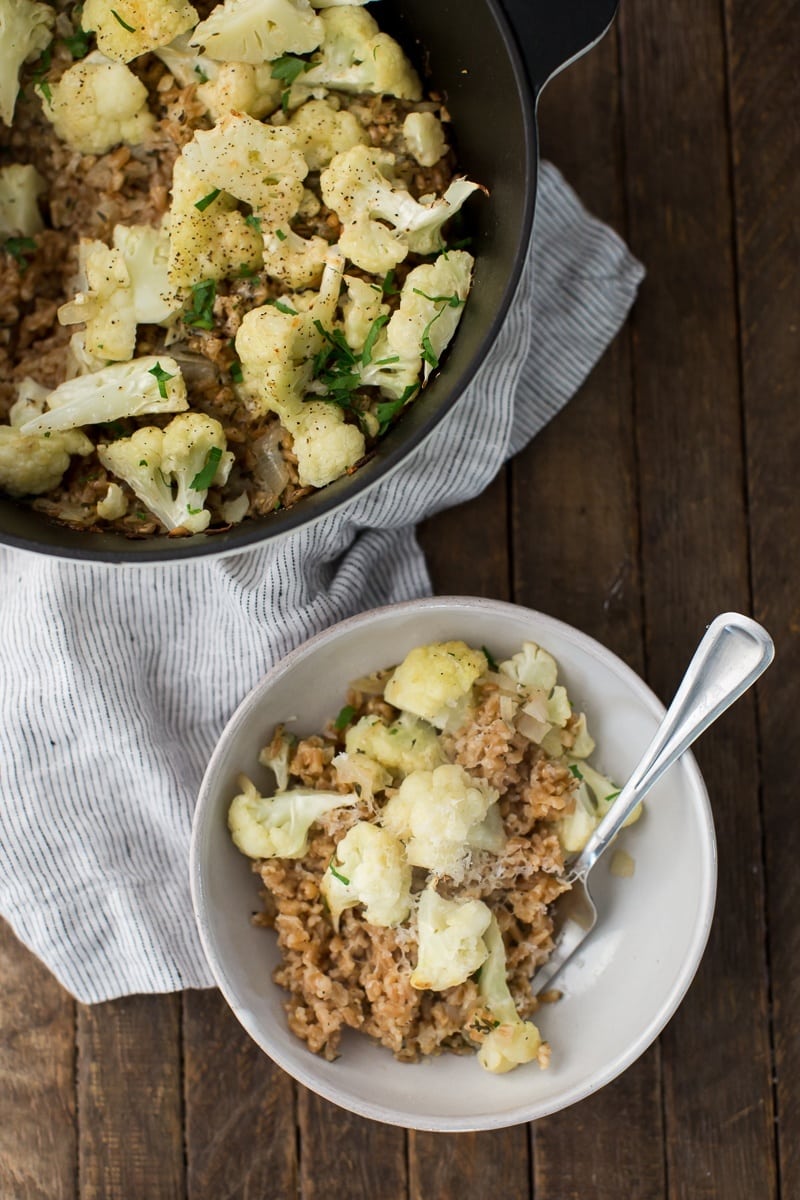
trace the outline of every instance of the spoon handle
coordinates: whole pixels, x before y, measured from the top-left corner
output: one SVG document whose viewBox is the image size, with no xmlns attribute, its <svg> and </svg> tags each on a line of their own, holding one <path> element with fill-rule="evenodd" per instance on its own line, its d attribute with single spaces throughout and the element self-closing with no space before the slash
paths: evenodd
<svg viewBox="0 0 800 1200">
<path fill-rule="evenodd" d="M 774 658 L 774 645 L 769 635 L 757 622 L 743 615 L 729 612 L 720 615 L 709 626 L 697 649 L 669 708 L 652 741 L 609 811 L 593 832 L 582 851 L 569 866 L 568 877 L 572 880 L 584 877 L 613 840 L 620 828 L 660 777 L 686 750 L 762 673 Z"/>
</svg>

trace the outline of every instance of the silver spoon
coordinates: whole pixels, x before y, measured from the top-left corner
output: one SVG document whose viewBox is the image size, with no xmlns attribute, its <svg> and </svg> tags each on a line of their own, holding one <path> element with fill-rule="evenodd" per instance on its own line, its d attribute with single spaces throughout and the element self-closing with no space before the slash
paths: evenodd
<svg viewBox="0 0 800 1200">
<path fill-rule="evenodd" d="M 555 949 L 531 981 L 533 993 L 538 994 L 547 988 L 589 935 L 597 922 L 597 911 L 589 890 L 589 873 L 633 811 L 663 774 L 714 721 L 756 681 L 774 658 L 774 645 L 769 635 L 758 623 L 743 615 L 728 612 L 720 615 L 709 626 L 692 659 L 667 713 L 640 761 L 609 811 L 595 829 L 583 849 L 569 865 L 566 877 L 572 888 L 556 902 L 554 914 Z"/>
</svg>

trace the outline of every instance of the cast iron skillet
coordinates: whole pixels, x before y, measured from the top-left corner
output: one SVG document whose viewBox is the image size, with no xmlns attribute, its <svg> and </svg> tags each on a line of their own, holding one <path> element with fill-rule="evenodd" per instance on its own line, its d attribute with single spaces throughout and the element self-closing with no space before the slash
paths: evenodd
<svg viewBox="0 0 800 1200">
<path fill-rule="evenodd" d="M 421 71 L 446 95 L 456 135 L 460 169 L 490 189 L 489 200 L 479 195 L 470 201 L 470 231 L 477 260 L 474 287 L 457 334 L 439 374 L 379 446 L 373 457 L 351 477 L 345 477 L 299 502 L 294 508 L 235 526 L 229 532 L 180 538 L 127 539 L 119 535 L 80 532 L 54 524 L 33 511 L 5 498 L 0 499 L 0 543 L 65 558 L 122 563 L 170 561 L 237 551 L 278 537 L 325 515 L 381 480 L 413 450 L 454 405 L 490 348 L 512 298 L 531 231 L 537 182 L 536 100 L 548 79 L 598 41 L 613 19 L 618 0 L 501 0 L 445 0 L 382 0 L 370 7 L 382 28 L 398 37 Z"/>
</svg>

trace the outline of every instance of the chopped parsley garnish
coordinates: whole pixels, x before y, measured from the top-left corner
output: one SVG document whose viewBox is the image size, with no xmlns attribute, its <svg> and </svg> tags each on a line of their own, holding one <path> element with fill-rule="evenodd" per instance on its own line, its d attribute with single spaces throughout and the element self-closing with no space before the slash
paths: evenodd
<svg viewBox="0 0 800 1200">
<path fill-rule="evenodd" d="M 363 365 L 368 365 L 372 360 L 372 352 L 376 341 L 382 327 L 389 321 L 389 314 L 384 314 L 378 316 L 373 322 L 366 338 L 361 357 L 361 361 Z"/>
<path fill-rule="evenodd" d="M 337 717 L 334 722 L 334 727 L 338 732 L 345 728 L 352 720 L 356 712 L 355 706 L 347 705 L 341 709 Z"/>
<path fill-rule="evenodd" d="M 28 263 L 24 255 L 37 252 L 37 243 L 31 237 L 8 237 L 4 243 L 4 248 L 16 261 L 21 271 L 27 270 Z"/>
<path fill-rule="evenodd" d="M 605 798 L 605 802 L 608 803 L 614 800 L 621 794 L 621 790 L 617 790 L 609 794 Z"/>
<path fill-rule="evenodd" d="M 333 859 L 332 857 L 328 865 L 328 869 L 334 877 L 338 880 L 345 886 L 349 886 L 350 880 L 337 871 L 333 864 Z"/>
<path fill-rule="evenodd" d="M 478 1033 L 488 1034 L 500 1026 L 500 1021 L 496 1019 L 488 1020 L 481 1018 L 476 1018 L 472 1023 L 471 1027 Z"/>
<path fill-rule="evenodd" d="M 386 431 L 395 417 L 416 392 L 419 386 L 415 383 L 408 385 L 401 396 L 397 399 L 378 403 L 374 409 L 374 414 L 379 423 L 378 436 L 382 436 Z"/>
<path fill-rule="evenodd" d="M 168 395 L 166 383 L 175 376 L 167 372 L 162 367 L 158 361 L 155 366 L 147 372 L 155 377 L 158 383 L 159 392 L 162 398 L 166 399 Z"/>
<path fill-rule="evenodd" d="M 238 275 L 239 278 L 252 278 L 256 276 L 257 272 L 255 268 L 246 263 L 242 263 L 239 268 Z"/>
<path fill-rule="evenodd" d="M 220 188 L 216 188 L 195 203 L 194 207 L 201 212 L 205 211 L 218 197 L 220 194 Z"/>
<path fill-rule="evenodd" d="M 216 295 L 216 280 L 210 279 L 192 286 L 191 308 L 184 314 L 183 322 L 197 328 L 210 330 L 214 327 L 213 308 Z"/>
<path fill-rule="evenodd" d="M 148 463 L 146 459 L 142 459 L 141 461 L 140 459 L 138 465 L 141 467 L 147 467 Z"/>
<path fill-rule="evenodd" d="M 277 238 L 282 242 L 286 240 L 287 236 L 282 229 L 277 228 L 275 231 Z"/>
<path fill-rule="evenodd" d="M 90 34 L 83 29 L 79 21 L 74 30 L 73 34 L 62 39 L 70 54 L 74 60 L 83 58 L 88 53 L 90 42 Z"/>
<path fill-rule="evenodd" d="M 45 80 L 41 80 L 38 85 L 41 92 L 50 107 L 52 107 L 52 92 L 49 83 Z"/>
<path fill-rule="evenodd" d="M 487 660 L 488 665 L 491 670 L 496 673 L 498 670 L 498 663 L 486 646 L 482 646 L 482 650 Z"/>
<path fill-rule="evenodd" d="M 252 228 L 258 232 L 261 232 L 261 218 L 252 213 L 245 217 L 245 224 Z"/>
<path fill-rule="evenodd" d="M 281 96 L 281 104 L 285 114 L 288 110 L 291 87 L 301 74 L 311 69 L 314 64 L 291 54 L 285 54 L 271 62 L 271 77 L 281 81 L 285 86 Z"/>
<path fill-rule="evenodd" d="M 431 327 L 443 310 L 440 310 L 424 329 L 421 340 L 421 355 L 424 361 L 433 369 L 439 367 L 439 359 L 432 345 L 430 338 L 430 331 Z"/>
<path fill-rule="evenodd" d="M 191 483 L 192 490 L 199 491 L 207 490 L 211 485 L 216 474 L 222 455 L 222 449 L 214 445 L 208 452 L 205 464 L 201 470 L 196 474 Z"/>
<path fill-rule="evenodd" d="M 230 376 L 235 383 L 240 384 L 243 382 L 243 375 L 241 363 L 237 360 L 233 360 L 229 369 Z"/>
<path fill-rule="evenodd" d="M 273 306 L 282 313 L 289 315 L 297 315 L 297 311 L 287 304 L 277 299 L 271 299 L 266 301 L 266 303 Z"/>
<path fill-rule="evenodd" d="M 570 764 L 569 769 L 570 773 L 578 780 L 582 781 L 584 777 L 583 776 L 577 764 Z"/>
<path fill-rule="evenodd" d="M 400 289 L 395 286 L 395 269 L 390 269 L 385 275 L 381 285 L 381 291 L 387 295 L 394 295 L 399 294 Z"/>
<path fill-rule="evenodd" d="M 454 308 L 460 307 L 466 302 L 455 294 L 440 296 L 431 296 L 417 288 L 412 288 L 413 292 L 434 303 L 442 303 Z"/>
<path fill-rule="evenodd" d="M 114 17 L 119 24 L 127 31 L 131 33 L 136 32 L 135 27 L 127 24 L 119 14 L 117 11 L 112 9 L 111 12 Z"/>
<path fill-rule="evenodd" d="M 208 76 L 199 65 L 195 65 L 194 72 L 197 76 L 200 83 L 208 83 Z"/>
</svg>

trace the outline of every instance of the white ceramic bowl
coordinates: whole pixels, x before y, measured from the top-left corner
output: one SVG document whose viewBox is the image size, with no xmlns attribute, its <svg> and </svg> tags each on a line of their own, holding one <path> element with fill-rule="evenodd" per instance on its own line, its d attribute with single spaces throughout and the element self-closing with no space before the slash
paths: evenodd
<svg viewBox="0 0 800 1200">
<path fill-rule="evenodd" d="M 623 662 L 591 638 L 548 616 L 498 601 L 445 596 L 368 612 L 331 628 L 295 650 L 261 681 L 235 712 L 211 758 L 200 792 L 193 829 L 191 868 L 193 902 L 206 955 L 223 994 L 248 1033 L 289 1074 L 324 1097 L 365 1117 L 418 1129 L 445 1131 L 490 1129 L 536 1119 L 578 1101 L 618 1076 L 649 1046 L 674 1012 L 698 968 L 712 919 L 716 882 L 715 838 L 707 793 L 694 759 L 688 752 L 652 792 L 642 819 L 618 840 L 636 860 L 633 878 L 613 878 L 604 859 L 595 869 L 600 924 L 581 954 L 558 979 L 564 998 L 540 1010 L 535 1019 L 552 1050 L 552 1066 L 543 1072 L 532 1064 L 499 1077 L 485 1073 L 474 1056 L 445 1055 L 417 1064 L 402 1064 L 368 1038 L 347 1030 L 335 1063 L 311 1054 L 288 1030 L 283 1004 L 287 996 L 270 978 L 279 957 L 273 932 L 250 925 L 251 914 L 259 909 L 259 881 L 229 838 L 225 817 L 240 771 L 268 786 L 267 773 L 256 760 L 275 723 L 296 717 L 292 728 L 303 735 L 317 731 L 341 708 L 348 680 L 398 661 L 415 645 L 452 638 L 488 647 L 498 659 L 510 655 L 527 639 L 539 642 L 555 656 L 575 707 L 586 711 L 598 748 L 592 760 L 619 784 L 626 780 L 665 711 L 654 695 Z"/>
</svg>

